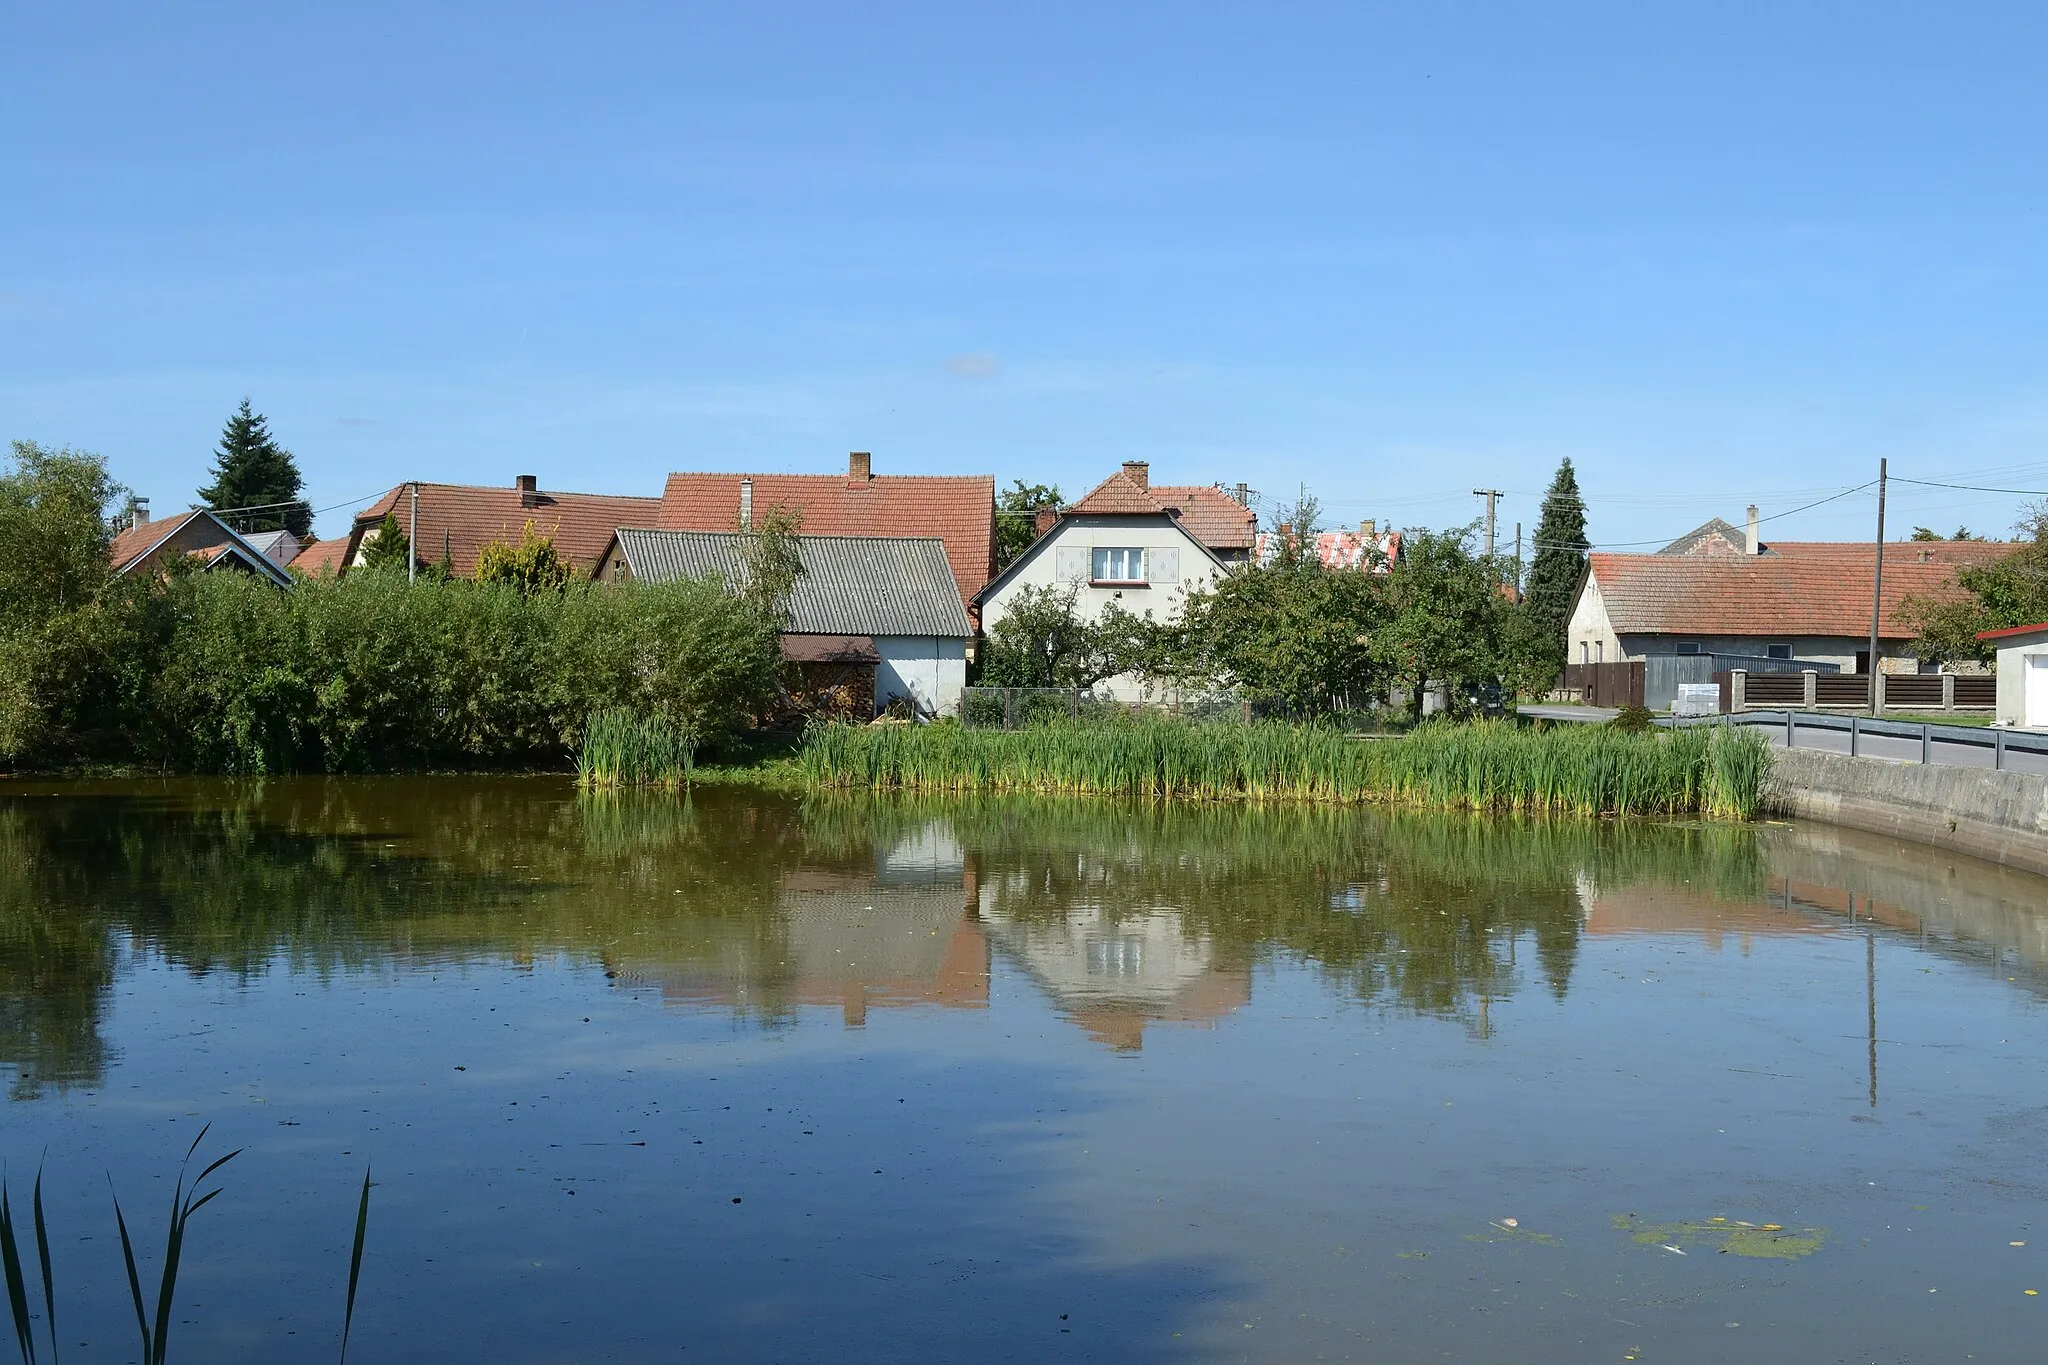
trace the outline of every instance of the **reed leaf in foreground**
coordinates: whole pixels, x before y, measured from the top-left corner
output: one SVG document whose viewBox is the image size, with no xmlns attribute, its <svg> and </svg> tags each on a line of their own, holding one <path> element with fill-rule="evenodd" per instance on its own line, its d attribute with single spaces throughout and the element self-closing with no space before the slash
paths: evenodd
<svg viewBox="0 0 2048 1365">
<path fill-rule="evenodd" d="M 367 1165 L 357 1215 L 346 1298 L 344 1323 L 339 1360 L 345 1365 L 346 1355 L 358 1285 L 365 1241 L 371 1186 L 370 1170 Z"/>
<path fill-rule="evenodd" d="M 4 1177 L 0 1175 L 0 1269 L 4 1274 L 10 1309 L 16 1333 L 18 1350 L 24 1365 L 34 1365 L 36 1357 L 26 1282 L 8 1189 Z M 39 1167 L 33 1191 L 32 1212 L 53 1365 L 59 1359 L 55 1327 L 54 1296 L 47 1229 L 42 1204 L 42 1173 Z"/>
<path fill-rule="evenodd" d="M 154 1331 L 150 1323 L 150 1311 L 143 1295 L 132 1243 L 116 1193 L 114 1200 L 118 1229 L 141 1341 L 144 1365 L 164 1365 L 177 1276 L 187 1226 L 192 1215 L 222 1193 L 218 1187 L 201 1195 L 200 1188 L 209 1177 L 241 1153 L 239 1148 L 212 1162 L 192 1182 L 188 1195 L 185 1176 L 190 1162 L 211 1125 L 202 1128 L 182 1162 L 173 1197 L 160 1284 L 154 1314 Z"/>
</svg>

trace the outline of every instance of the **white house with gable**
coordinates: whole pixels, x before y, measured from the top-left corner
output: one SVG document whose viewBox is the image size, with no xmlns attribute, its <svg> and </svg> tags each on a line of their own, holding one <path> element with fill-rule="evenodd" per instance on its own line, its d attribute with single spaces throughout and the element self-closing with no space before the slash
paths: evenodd
<svg viewBox="0 0 2048 1365">
<path fill-rule="evenodd" d="M 1163 622 L 1178 620 L 1189 592 L 1207 588 L 1227 571 L 1224 560 L 1191 530 L 1179 490 L 1149 488 L 1144 463 L 1130 462 L 1080 501 L 1053 515 L 1043 514 L 1038 538 L 977 595 L 985 631 L 994 627 L 1026 588 L 1072 590 L 1081 618 L 1096 621 L 1112 603 L 1131 614 Z M 1122 701 L 1142 700 L 1143 681 L 1129 674 L 1107 681 L 1102 688 Z M 1251 514 L 1246 510 L 1244 539 L 1249 550 Z"/>
</svg>

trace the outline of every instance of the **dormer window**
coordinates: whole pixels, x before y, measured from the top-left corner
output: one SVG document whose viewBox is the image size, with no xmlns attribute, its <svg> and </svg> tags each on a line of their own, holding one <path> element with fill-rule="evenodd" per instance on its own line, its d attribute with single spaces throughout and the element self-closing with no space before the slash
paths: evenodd
<svg viewBox="0 0 2048 1365">
<path fill-rule="evenodd" d="M 1105 585 L 1141 585 L 1145 583 L 1145 552 L 1142 548 L 1128 547 L 1099 547 L 1092 550 L 1091 575 L 1092 582 Z"/>
</svg>

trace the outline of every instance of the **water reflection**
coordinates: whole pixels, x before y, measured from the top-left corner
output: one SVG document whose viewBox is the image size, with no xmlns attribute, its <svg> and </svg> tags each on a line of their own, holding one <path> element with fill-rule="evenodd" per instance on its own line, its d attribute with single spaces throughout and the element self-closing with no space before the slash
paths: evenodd
<svg viewBox="0 0 2048 1365">
<path fill-rule="evenodd" d="M 1109 1048 L 1134 1052 L 1155 1023 L 1214 1024 L 1250 1003 L 1261 963 L 1306 964 L 1343 1001 L 1456 1020 L 1477 1036 L 1491 1031 L 1491 1007 L 1533 985 L 1564 999 L 1585 937 L 1680 933 L 1749 953 L 1759 938 L 1869 930 L 1916 936 L 1937 951 L 1984 959 L 2044 989 L 2048 931 L 2022 878 L 1823 828 L 1561 824 L 1234 807 L 1146 808 L 1069 802 L 817 800 L 711 790 L 691 798 L 582 799 L 548 780 L 13 785 L 0 789 L 0 1049 L 16 1098 L 103 1082 L 111 1061 L 103 1024 L 113 986 L 138 953 L 205 975 L 403 973 L 450 962 L 567 960 L 601 966 L 613 983 L 774 1030 L 824 1006 L 857 1028 L 874 1008 L 985 1009 L 998 963 L 1032 981 L 1069 1022 Z"/>
</svg>

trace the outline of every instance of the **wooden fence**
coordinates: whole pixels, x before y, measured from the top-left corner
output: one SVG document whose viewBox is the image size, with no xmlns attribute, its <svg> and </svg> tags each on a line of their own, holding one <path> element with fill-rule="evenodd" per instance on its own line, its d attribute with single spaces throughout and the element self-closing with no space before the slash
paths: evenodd
<svg viewBox="0 0 2048 1365">
<path fill-rule="evenodd" d="M 1714 675 L 1722 691 L 1723 711 L 1766 709 L 1870 709 L 1872 675 L 1807 673 L 1782 674 L 1744 673 L 1738 670 Z M 1882 674 L 1880 694 L 1883 709 L 1917 711 L 1992 710 L 1996 702 L 1996 677 L 1988 675 L 1932 674 Z"/>
<path fill-rule="evenodd" d="M 1631 662 L 1568 664 L 1560 684 L 1561 690 L 1578 693 L 1581 701 L 1590 706 L 1613 707 L 1644 704 L 1646 685 L 1646 665 L 1639 660 Z"/>
</svg>

